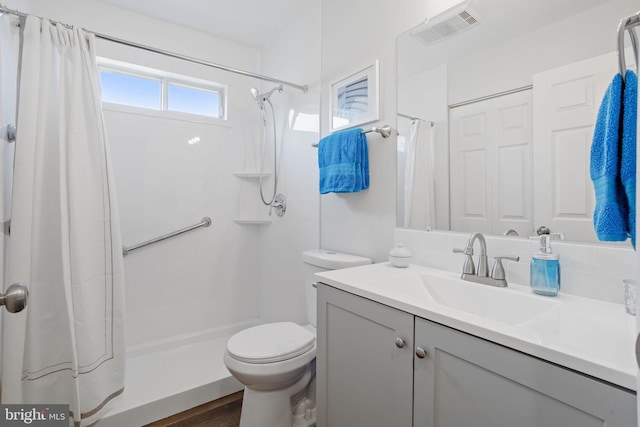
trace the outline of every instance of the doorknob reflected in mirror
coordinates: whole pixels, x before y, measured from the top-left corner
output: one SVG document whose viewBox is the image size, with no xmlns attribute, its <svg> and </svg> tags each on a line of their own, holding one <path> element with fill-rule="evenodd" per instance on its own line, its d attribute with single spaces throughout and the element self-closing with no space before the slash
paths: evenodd
<svg viewBox="0 0 640 427">
<path fill-rule="evenodd" d="M 11 313 L 16 313 L 21 311 L 25 308 L 27 304 L 28 294 L 28 288 L 24 283 L 18 282 L 9 286 L 4 294 L 0 294 L 0 306 L 4 305 L 7 310 Z"/>
</svg>

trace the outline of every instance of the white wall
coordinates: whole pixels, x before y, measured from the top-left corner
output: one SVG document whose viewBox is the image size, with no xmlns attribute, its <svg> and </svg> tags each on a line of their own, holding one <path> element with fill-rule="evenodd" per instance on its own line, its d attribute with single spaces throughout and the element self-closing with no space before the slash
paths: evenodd
<svg viewBox="0 0 640 427">
<path fill-rule="evenodd" d="M 401 2 L 391 2 L 383 0 L 322 0 L 321 20 L 322 32 L 322 55 L 321 136 L 329 135 L 329 118 L 328 111 L 331 83 L 339 80 L 372 64 L 376 59 L 380 61 L 381 111 L 379 122 L 365 125 L 374 126 L 389 124 L 396 129 L 396 35 L 459 2 L 455 0 L 405 0 Z M 329 194 L 321 196 L 321 247 L 370 257 L 375 261 L 385 260 L 393 242 L 393 231 L 396 221 L 396 135 L 383 140 L 378 134 L 369 134 L 370 189 L 352 194 Z"/>
<path fill-rule="evenodd" d="M 397 32 L 393 24 L 401 7 L 390 7 L 388 2 L 380 0 L 371 1 L 357 0 L 346 2 L 339 0 L 322 0 L 322 94 L 321 135 L 329 135 L 329 118 L 328 110 L 331 84 L 380 60 L 380 94 L 381 100 L 380 121 L 365 126 L 379 125 L 389 123 L 395 128 L 396 101 L 395 96 L 395 36 Z M 358 193 L 328 194 L 321 196 L 321 245 L 325 248 L 369 257 L 381 261 L 392 244 L 392 229 L 395 223 L 395 163 L 396 141 L 395 135 L 383 140 L 378 134 L 368 134 L 369 153 L 370 189 Z"/>
<path fill-rule="evenodd" d="M 310 145 L 318 141 L 320 78 L 320 2 L 312 2 L 306 13 L 281 31 L 280 37 L 262 52 L 261 68 L 263 73 L 296 83 L 310 85 L 306 94 L 299 90 L 285 87 L 283 94 L 274 94 L 271 99 L 275 107 L 282 153 L 278 192 L 285 195 L 287 202 L 287 212 L 281 219 L 273 214 L 273 223 L 260 229 L 260 272 L 259 317 L 266 321 L 293 321 L 303 324 L 307 323 L 304 297 L 302 251 L 319 247 L 319 206 L 317 150 Z M 263 185 L 267 198 L 272 194 L 272 180 Z M 261 86 L 267 89 L 274 85 L 265 83 Z"/>
</svg>

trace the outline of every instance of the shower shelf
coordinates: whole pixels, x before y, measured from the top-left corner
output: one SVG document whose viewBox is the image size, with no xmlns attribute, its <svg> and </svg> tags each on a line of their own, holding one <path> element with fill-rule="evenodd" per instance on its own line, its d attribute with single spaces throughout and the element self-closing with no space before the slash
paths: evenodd
<svg viewBox="0 0 640 427">
<path fill-rule="evenodd" d="M 238 218 L 234 219 L 234 223 L 245 225 L 266 225 L 271 224 L 273 220 L 272 219 L 254 218 Z"/>
<path fill-rule="evenodd" d="M 241 179 L 259 179 L 260 177 L 267 178 L 271 176 L 271 173 L 249 172 L 236 172 L 238 173 L 233 173 L 233 175 Z"/>
</svg>

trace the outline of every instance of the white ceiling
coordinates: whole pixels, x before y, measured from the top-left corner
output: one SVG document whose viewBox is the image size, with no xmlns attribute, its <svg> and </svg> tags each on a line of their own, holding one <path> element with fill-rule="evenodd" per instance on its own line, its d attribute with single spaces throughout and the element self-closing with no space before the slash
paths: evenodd
<svg viewBox="0 0 640 427">
<path fill-rule="evenodd" d="M 309 9 L 309 5 L 316 0 L 177 0 L 99 0 L 105 3 L 127 10 L 180 25 L 253 46 L 264 47 L 276 36 L 285 23 L 289 22 Z"/>
</svg>

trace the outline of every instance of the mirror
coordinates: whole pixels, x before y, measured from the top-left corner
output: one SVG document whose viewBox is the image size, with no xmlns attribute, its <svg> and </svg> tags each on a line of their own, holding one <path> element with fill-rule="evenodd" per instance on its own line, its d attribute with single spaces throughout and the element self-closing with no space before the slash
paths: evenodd
<svg viewBox="0 0 640 427">
<path fill-rule="evenodd" d="M 541 226 L 564 234 L 567 240 L 597 242 L 592 222 L 594 195 L 589 173 L 589 153 L 597 111 L 606 88 L 617 70 L 616 42 L 618 19 L 639 12 L 636 0 L 536 0 L 470 0 L 399 35 L 397 40 L 398 152 L 397 226 L 419 229 L 434 229 L 529 237 Z M 437 34 L 442 16 L 459 21 L 462 16 L 466 21 Z M 628 47 L 627 64 L 631 67 L 633 60 Z M 625 46 L 632 46 L 627 36 Z"/>
</svg>

